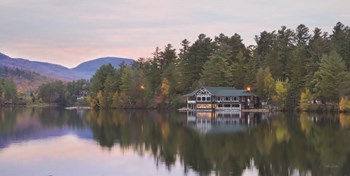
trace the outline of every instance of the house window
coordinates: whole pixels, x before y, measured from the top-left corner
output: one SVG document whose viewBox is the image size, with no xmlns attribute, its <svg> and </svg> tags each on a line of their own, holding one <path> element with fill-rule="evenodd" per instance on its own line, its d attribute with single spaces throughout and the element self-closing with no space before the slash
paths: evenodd
<svg viewBox="0 0 350 176">
<path fill-rule="evenodd" d="M 212 99 L 209 97 L 206 98 L 208 102 L 209 101 Z"/>
<path fill-rule="evenodd" d="M 197 108 L 200 109 L 208 109 L 212 108 L 211 104 L 197 104 Z"/>
<path fill-rule="evenodd" d="M 197 101 L 201 101 L 201 97 L 197 97 Z"/>
<path fill-rule="evenodd" d="M 231 107 L 230 104 L 225 104 L 224 107 L 226 108 L 230 108 Z"/>
<path fill-rule="evenodd" d="M 233 100 L 236 101 L 237 101 L 237 97 L 233 97 Z"/>
<path fill-rule="evenodd" d="M 225 100 L 228 101 L 229 101 L 229 97 L 226 97 Z"/>
<path fill-rule="evenodd" d="M 202 97 L 202 101 L 205 101 L 206 99 L 206 97 Z"/>
<path fill-rule="evenodd" d="M 218 104 L 218 107 L 221 108 L 222 106 L 222 104 Z"/>
</svg>

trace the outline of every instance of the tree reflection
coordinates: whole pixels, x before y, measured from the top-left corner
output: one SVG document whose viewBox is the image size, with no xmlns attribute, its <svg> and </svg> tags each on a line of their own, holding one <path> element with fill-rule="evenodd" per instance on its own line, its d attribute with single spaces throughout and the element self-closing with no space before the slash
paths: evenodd
<svg viewBox="0 0 350 176">
<path fill-rule="evenodd" d="M 241 175 L 246 168 L 255 167 L 259 170 L 259 175 L 291 175 L 296 172 L 300 174 L 312 173 L 314 175 L 336 175 L 345 173 L 350 151 L 348 130 L 340 127 L 348 127 L 344 125 L 340 125 L 333 117 L 316 117 L 304 113 L 299 116 L 291 115 L 280 115 L 271 116 L 268 121 L 262 121 L 255 127 L 246 131 L 221 134 L 202 134 L 186 125 L 184 114 L 168 114 L 163 117 L 160 113 L 152 112 L 145 113 L 140 111 L 130 112 L 123 111 L 118 113 L 111 111 L 101 111 L 92 113 L 94 117 L 88 118 L 88 122 L 93 130 L 96 139 L 103 147 L 111 147 L 115 144 L 119 144 L 123 148 L 133 148 L 142 155 L 146 152 L 150 152 L 154 156 L 156 164 L 164 163 L 170 170 L 177 158 L 184 164 L 185 173 L 190 169 L 196 171 L 202 176 L 214 172 L 219 175 Z"/>
<path fill-rule="evenodd" d="M 183 165 L 185 174 L 191 170 L 201 175 L 207 175 L 212 173 L 216 175 L 241 175 L 248 168 L 256 168 L 260 175 L 290 175 L 294 174 L 305 175 L 346 175 L 350 172 L 349 168 L 350 164 L 350 116 L 342 114 L 339 117 L 327 114 L 323 115 L 303 113 L 299 115 L 287 114 L 274 114 L 269 116 L 267 120 L 262 120 L 261 116 L 254 116 L 256 124 L 244 130 L 226 133 L 202 133 L 188 125 L 185 114 L 165 112 L 160 113 L 153 111 L 125 111 L 121 110 L 87 111 L 69 111 L 53 109 L 27 108 L 29 109 L 4 109 L 0 111 L 0 145 L 2 140 L 14 134 L 17 138 L 21 135 L 33 130 L 55 128 L 72 128 L 76 129 L 89 128 L 92 132 L 93 138 L 101 147 L 109 149 L 117 146 L 123 149 L 132 149 L 141 156 L 146 155 L 153 155 L 156 165 L 164 165 L 171 171 L 177 160 Z M 247 116 L 237 117 L 242 119 L 245 123 L 237 123 L 238 126 L 248 125 Z M 23 127 L 23 122 L 36 121 L 28 124 L 40 124 L 39 126 Z"/>
</svg>

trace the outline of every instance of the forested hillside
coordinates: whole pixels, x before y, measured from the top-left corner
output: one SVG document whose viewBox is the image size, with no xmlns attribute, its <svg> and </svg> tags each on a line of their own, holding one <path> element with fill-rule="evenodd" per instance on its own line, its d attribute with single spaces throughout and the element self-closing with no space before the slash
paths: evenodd
<svg viewBox="0 0 350 176">
<path fill-rule="evenodd" d="M 49 78 L 48 78 L 37 73 L 23 70 L 21 70 L 17 68 L 13 68 L 0 66 L 0 78 L 5 78 L 13 80 L 17 87 L 18 88 L 24 91 L 32 91 L 36 90 L 39 86 L 45 83 L 51 82 L 54 80 Z"/>
<path fill-rule="evenodd" d="M 295 29 L 290 29 L 284 26 L 273 31 L 264 31 L 255 37 L 256 45 L 245 46 L 239 33 L 229 36 L 222 34 L 212 38 L 200 33 L 197 40 L 192 43 L 185 39 L 181 42 L 181 47 L 177 51 L 170 43 L 163 48 L 156 48 L 152 58 L 141 58 L 131 66 L 126 66 L 116 69 L 109 65 L 102 66 L 93 77 L 91 81 L 90 101 L 92 105 L 102 108 L 117 107 L 136 107 L 177 106 L 181 100 L 181 96 L 202 85 L 211 86 L 232 86 L 238 88 L 249 86 L 261 97 L 263 101 L 268 101 L 282 108 L 291 109 L 299 105 L 303 108 L 307 108 L 310 101 L 315 99 L 328 103 L 337 104 L 343 96 L 344 101 L 350 93 L 350 28 L 339 22 L 334 27 L 330 33 L 323 31 L 319 28 L 311 29 L 301 24 Z"/>
</svg>

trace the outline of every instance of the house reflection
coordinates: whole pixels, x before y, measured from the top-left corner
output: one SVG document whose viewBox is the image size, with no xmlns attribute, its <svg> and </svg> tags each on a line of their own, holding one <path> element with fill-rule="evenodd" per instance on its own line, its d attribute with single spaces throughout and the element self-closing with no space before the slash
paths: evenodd
<svg viewBox="0 0 350 176">
<path fill-rule="evenodd" d="M 267 119 L 267 115 L 260 113 L 243 113 L 239 111 L 237 112 L 214 111 L 212 112 L 204 112 L 188 111 L 187 114 L 187 124 L 192 127 L 199 131 L 199 132 L 204 134 L 209 133 L 229 133 L 242 132 L 247 130 L 250 128 L 255 126 L 260 123 L 263 119 Z"/>
</svg>

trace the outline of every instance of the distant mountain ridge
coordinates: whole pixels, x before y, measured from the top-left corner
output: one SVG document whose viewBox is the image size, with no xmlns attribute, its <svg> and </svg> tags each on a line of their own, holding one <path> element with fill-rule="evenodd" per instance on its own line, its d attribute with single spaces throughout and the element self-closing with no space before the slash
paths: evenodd
<svg viewBox="0 0 350 176">
<path fill-rule="evenodd" d="M 131 59 L 125 58 L 107 57 L 102 57 L 104 58 L 100 58 L 84 62 L 73 68 L 71 69 L 82 74 L 82 77 L 85 79 L 90 79 L 95 73 L 102 65 L 110 63 L 113 67 L 118 68 L 123 63 L 127 65 L 131 65 L 134 61 Z"/>
<path fill-rule="evenodd" d="M 12 58 L 0 52 L 0 66 L 12 68 L 16 68 L 27 71 L 35 72 L 41 75 L 49 78 L 67 81 L 83 79 L 90 79 L 95 73 L 99 67 L 105 64 L 111 64 L 115 67 L 118 68 L 120 64 L 124 62 L 125 64 L 129 65 L 135 62 L 131 59 L 115 57 L 108 57 L 100 58 L 81 63 L 81 64 L 74 68 L 70 69 L 66 67 L 60 65 L 42 62 L 32 61 L 26 59 L 18 58 Z"/>
</svg>

